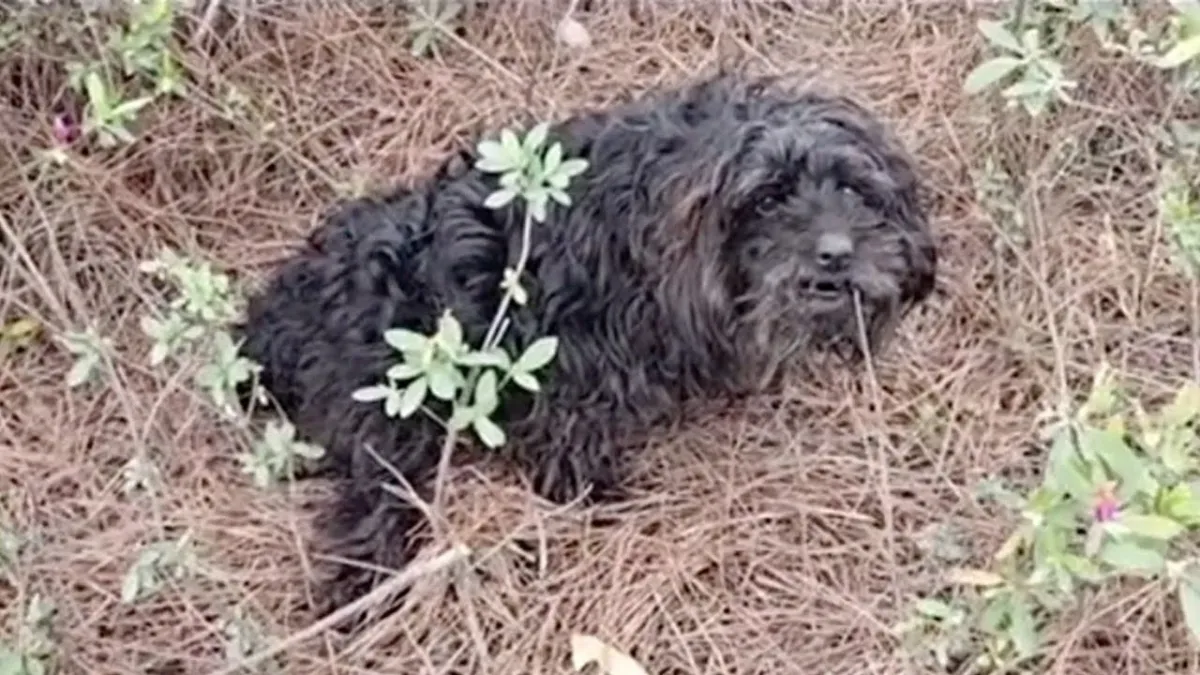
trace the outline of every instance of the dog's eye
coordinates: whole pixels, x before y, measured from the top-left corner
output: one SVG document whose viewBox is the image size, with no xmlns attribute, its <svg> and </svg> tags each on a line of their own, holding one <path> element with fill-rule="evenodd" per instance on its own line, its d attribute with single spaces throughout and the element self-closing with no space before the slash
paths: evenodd
<svg viewBox="0 0 1200 675">
<path fill-rule="evenodd" d="M 777 193 L 766 193 L 754 202 L 754 208 L 756 213 L 761 216 L 769 214 L 781 205 L 783 201 L 783 196 Z"/>
<path fill-rule="evenodd" d="M 756 240 L 748 243 L 744 250 L 747 257 L 752 260 L 760 260 L 766 255 L 770 247 L 768 243 L 760 240 Z"/>
</svg>

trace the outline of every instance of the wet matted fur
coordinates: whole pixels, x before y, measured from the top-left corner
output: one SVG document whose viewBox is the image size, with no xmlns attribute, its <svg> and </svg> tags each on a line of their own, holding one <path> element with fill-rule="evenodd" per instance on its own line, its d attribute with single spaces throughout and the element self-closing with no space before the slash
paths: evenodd
<svg viewBox="0 0 1200 675">
<path fill-rule="evenodd" d="M 570 207 L 552 204 L 545 223 L 535 225 L 523 286 L 530 292 L 527 306 L 514 306 L 504 345 L 514 356 L 542 334 L 560 337 L 558 356 L 540 375 L 544 390 L 535 397 L 510 387 L 499 419 L 510 437 L 502 453 L 525 471 L 537 493 L 556 502 L 619 498 L 626 465 L 622 441 L 676 417 L 690 401 L 753 392 L 794 359 L 826 348 L 853 355 L 863 334 L 877 350 L 907 310 L 930 295 L 938 256 L 920 200 L 915 164 L 881 123 L 859 103 L 811 90 L 792 91 L 775 80 L 724 73 L 605 110 L 578 114 L 551 127 L 549 137 L 590 166 L 569 185 Z M 412 554 L 411 528 L 421 522 L 420 512 L 380 486 L 395 480 L 364 448 L 370 445 L 419 491 L 429 491 L 444 437 L 442 428 L 419 413 L 408 420 L 388 419 L 381 404 L 353 401 L 352 391 L 381 381 L 397 356 L 381 335 L 397 326 L 430 334 L 443 310 L 452 309 L 471 344 L 479 345 L 500 302 L 503 269 L 516 263 L 524 214 L 516 202 L 497 212 L 482 205 L 498 181 L 474 168 L 474 148 L 451 157 L 428 180 L 381 197 L 352 201 L 324 219 L 300 252 L 283 264 L 247 308 L 243 353 L 264 366 L 260 379 L 307 439 L 326 447 L 325 469 L 341 480 L 340 495 L 324 521 L 322 538 L 329 553 L 377 567 L 398 569 Z M 378 571 L 338 563 L 322 589 L 323 612 L 342 606 L 378 583 Z"/>
</svg>

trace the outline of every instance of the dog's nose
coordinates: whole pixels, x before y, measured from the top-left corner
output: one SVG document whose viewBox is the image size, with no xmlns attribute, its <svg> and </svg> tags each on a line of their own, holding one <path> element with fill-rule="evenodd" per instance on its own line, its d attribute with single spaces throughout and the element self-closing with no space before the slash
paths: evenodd
<svg viewBox="0 0 1200 675">
<path fill-rule="evenodd" d="M 819 235 L 816 250 L 818 261 L 823 269 L 831 271 L 839 271 L 846 266 L 853 252 L 853 241 L 849 236 L 843 233 L 829 232 Z"/>
</svg>

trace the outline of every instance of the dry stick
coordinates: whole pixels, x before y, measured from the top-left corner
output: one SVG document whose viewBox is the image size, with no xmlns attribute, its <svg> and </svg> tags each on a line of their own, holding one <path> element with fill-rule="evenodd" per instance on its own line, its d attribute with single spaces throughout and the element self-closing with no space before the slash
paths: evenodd
<svg viewBox="0 0 1200 675">
<path fill-rule="evenodd" d="M 387 596 L 410 585 L 421 577 L 441 571 L 468 558 L 471 552 L 466 546 L 458 545 L 433 559 L 424 562 L 410 565 L 357 600 L 343 607 L 261 652 L 221 669 L 211 672 L 210 675 L 233 675 L 243 669 L 257 665 L 272 657 L 300 644 L 348 618 L 352 615 L 377 603 Z"/>
<path fill-rule="evenodd" d="M 882 448 L 884 435 L 873 433 L 875 437 L 870 446 L 876 456 L 879 468 L 880 492 L 880 502 L 887 541 L 886 551 L 892 576 L 896 579 L 897 567 L 895 549 L 895 539 L 896 535 L 894 509 L 890 479 L 889 460 Z M 884 416 L 879 384 L 870 347 L 860 293 L 856 290 L 852 297 L 858 331 L 858 338 L 861 344 L 870 385 L 872 401 L 877 415 Z M 900 595 L 897 584 L 893 584 L 893 595 L 898 601 Z"/>
</svg>

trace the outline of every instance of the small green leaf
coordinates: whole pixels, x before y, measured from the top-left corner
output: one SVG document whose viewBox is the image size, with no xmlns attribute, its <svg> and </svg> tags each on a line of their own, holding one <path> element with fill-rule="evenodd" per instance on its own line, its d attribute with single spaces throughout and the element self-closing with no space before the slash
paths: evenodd
<svg viewBox="0 0 1200 675">
<path fill-rule="evenodd" d="M 1200 588 L 1195 581 L 1185 577 L 1179 584 L 1178 592 L 1181 608 L 1188 628 L 1194 639 L 1200 640 Z"/>
<path fill-rule="evenodd" d="M 1010 620 L 1009 635 L 1019 655 L 1024 658 L 1028 658 L 1036 653 L 1040 643 L 1037 626 L 1028 602 L 1024 597 L 1014 597 L 1011 603 L 1009 616 Z"/>
<path fill-rule="evenodd" d="M 1076 499 L 1086 499 L 1091 497 L 1095 490 L 1084 463 L 1076 450 L 1070 430 L 1063 429 L 1053 440 L 1049 454 L 1046 481 L 1049 487 L 1068 494 Z"/>
<path fill-rule="evenodd" d="M 1068 554 L 1061 557 L 1062 566 L 1073 575 L 1092 583 L 1099 583 L 1103 577 L 1103 573 L 1097 564 L 1091 560 L 1080 556 Z"/>
<path fill-rule="evenodd" d="M 558 337 L 547 336 L 538 339 L 529 345 L 513 366 L 513 370 L 527 373 L 531 373 L 540 369 L 550 363 L 556 355 L 558 346 Z"/>
<path fill-rule="evenodd" d="M 406 329 L 391 329 L 384 332 L 384 340 L 396 350 L 407 353 L 417 353 L 424 349 L 429 339 L 429 338 L 417 332 Z"/>
<path fill-rule="evenodd" d="M 0 675 L 28 675 L 26 671 L 24 660 L 22 655 L 8 649 L 0 648 Z"/>
<path fill-rule="evenodd" d="M 555 142 L 546 153 L 544 161 L 544 169 L 547 175 L 554 175 L 560 168 L 563 157 L 563 151 L 561 143 Z"/>
<path fill-rule="evenodd" d="M 355 390 L 351 395 L 354 400 L 361 402 L 370 402 L 382 400 L 386 398 L 393 389 L 385 385 L 373 385 Z"/>
<path fill-rule="evenodd" d="M 929 598 L 923 598 L 916 601 L 915 606 L 916 611 L 925 616 L 933 618 L 942 619 L 949 617 L 953 612 L 952 608 L 946 603 L 940 600 Z"/>
<path fill-rule="evenodd" d="M 1004 22 L 987 20 L 979 20 L 977 24 L 978 29 L 988 42 L 996 46 L 1016 52 L 1023 52 L 1022 47 L 1016 36 L 1005 27 Z"/>
<path fill-rule="evenodd" d="M 386 373 L 386 377 L 392 380 L 402 381 L 411 379 L 421 374 L 423 370 L 419 365 L 409 362 L 404 362 L 390 367 Z"/>
<path fill-rule="evenodd" d="M 996 57 L 980 64 L 969 73 L 964 82 L 964 90 L 969 94 L 976 94 L 1006 77 L 1023 63 L 1020 59 L 1009 57 Z"/>
<path fill-rule="evenodd" d="M 155 97 L 141 97 L 139 98 L 124 102 L 118 105 L 110 111 L 110 115 L 115 118 L 123 118 L 133 116 L 138 111 L 153 101 Z"/>
<path fill-rule="evenodd" d="M 507 187 L 490 194 L 485 200 L 483 205 L 488 208 L 493 209 L 498 209 L 508 204 L 517 196 L 518 192 L 516 189 Z"/>
<path fill-rule="evenodd" d="M 448 309 L 439 319 L 438 339 L 442 347 L 448 354 L 455 355 L 459 354 L 462 350 L 463 346 L 463 329 L 458 321 Z"/>
<path fill-rule="evenodd" d="M 1169 69 L 1178 67 L 1200 55 L 1200 35 L 1196 35 L 1182 40 L 1175 45 L 1165 54 L 1156 61 L 1156 65 L 1160 68 L 1165 69 Z"/>
<path fill-rule="evenodd" d="M 482 171 L 490 173 L 503 173 L 513 168 L 505 155 L 503 147 L 495 141 L 489 140 L 483 140 L 477 146 L 477 151 L 481 158 L 476 161 L 476 168 Z"/>
<path fill-rule="evenodd" d="M 1105 543 L 1100 552 L 1100 559 L 1120 571 L 1125 572 L 1143 574 L 1155 574 L 1164 570 L 1166 563 L 1164 556 L 1155 550 L 1138 545 L 1136 542 L 1127 540 L 1109 541 Z"/>
<path fill-rule="evenodd" d="M 570 196 L 561 189 L 555 189 L 548 190 L 549 196 L 556 202 L 563 206 L 570 206 L 572 202 Z"/>
<path fill-rule="evenodd" d="M 1002 91 L 1002 95 L 1006 98 L 1013 99 L 1021 99 L 1042 94 L 1046 91 L 1047 87 L 1045 82 L 1032 78 L 1026 78 L 1015 83 L 1006 88 Z"/>
<path fill-rule="evenodd" d="M 1184 527 L 1172 519 L 1157 515 L 1125 514 L 1118 521 L 1136 535 L 1147 538 L 1165 541 L 1173 539 L 1184 531 Z"/>
<path fill-rule="evenodd" d="M 84 384 L 90 379 L 95 363 L 91 358 L 83 357 L 76 361 L 67 373 L 66 380 L 67 385 L 71 388 L 75 388 Z"/>
<path fill-rule="evenodd" d="M 89 100 L 97 114 L 101 117 L 105 117 L 108 109 L 107 90 L 105 85 L 98 72 L 92 71 L 87 74 L 85 78 L 85 86 Z"/>
<path fill-rule="evenodd" d="M 439 363 L 427 373 L 429 389 L 433 395 L 444 401 L 453 401 L 458 388 L 457 375 L 454 365 Z"/>
<path fill-rule="evenodd" d="M 121 591 L 121 601 L 127 604 L 130 604 L 136 601 L 140 596 L 142 589 L 142 568 L 138 565 L 136 565 L 128 571 L 123 579 Z"/>
<path fill-rule="evenodd" d="M 567 178 L 571 178 L 585 172 L 589 166 L 588 161 L 580 158 L 573 158 L 563 162 L 555 173 L 556 176 L 563 176 Z"/>
<path fill-rule="evenodd" d="M 403 418 L 408 418 L 418 409 L 423 402 L 426 396 L 430 380 L 423 376 L 412 381 L 405 388 L 399 402 L 398 411 L 399 415 Z"/>
<path fill-rule="evenodd" d="M 529 213 L 536 222 L 544 224 L 547 214 L 546 208 L 547 204 L 546 192 L 538 192 L 533 188 L 525 195 L 529 205 Z"/>
<path fill-rule="evenodd" d="M 502 129 L 500 137 L 500 143 L 505 156 L 510 162 L 512 167 L 523 167 L 525 164 L 525 156 L 520 142 L 513 131 L 509 129 Z"/>
<path fill-rule="evenodd" d="M 485 415 L 482 414 L 475 417 L 472 422 L 473 427 L 480 438 L 487 446 L 494 449 L 499 447 L 504 444 L 506 438 L 503 430 Z"/>
<path fill-rule="evenodd" d="M 1200 525 L 1200 494 L 1197 494 L 1192 485 L 1181 483 L 1164 490 L 1158 501 L 1158 511 L 1176 521 L 1188 526 Z"/>
<path fill-rule="evenodd" d="M 540 389 L 540 384 L 534 376 L 528 373 L 517 370 L 511 370 L 509 373 L 510 378 L 519 386 L 532 393 L 537 393 Z"/>
<path fill-rule="evenodd" d="M 1171 426 L 1178 426 L 1186 424 L 1200 417 L 1200 385 L 1192 384 L 1187 384 L 1179 390 L 1173 400 L 1161 411 L 1161 418 L 1164 423 Z"/>
<path fill-rule="evenodd" d="M 1081 430 L 1080 443 L 1101 459 L 1121 482 L 1121 491 L 1129 495 L 1140 493 L 1153 494 L 1158 488 L 1158 484 L 1150 475 L 1149 468 L 1138 457 L 1121 436 L 1111 431 L 1087 427 Z"/>
<path fill-rule="evenodd" d="M 534 126 L 526 135 L 523 144 L 523 152 L 528 155 L 535 153 L 544 143 L 548 133 L 550 126 L 548 122 L 542 122 Z"/>
<path fill-rule="evenodd" d="M 476 383 L 475 396 L 473 404 L 482 415 L 489 415 L 498 407 L 497 382 L 496 371 L 490 369 L 483 372 Z"/>
<path fill-rule="evenodd" d="M 1012 597 L 1011 593 L 1004 592 L 993 596 L 987 603 L 980 617 L 980 622 L 982 627 L 989 632 L 996 632 L 1000 630 L 1004 620 L 1008 617 L 1012 601 Z"/>
</svg>

